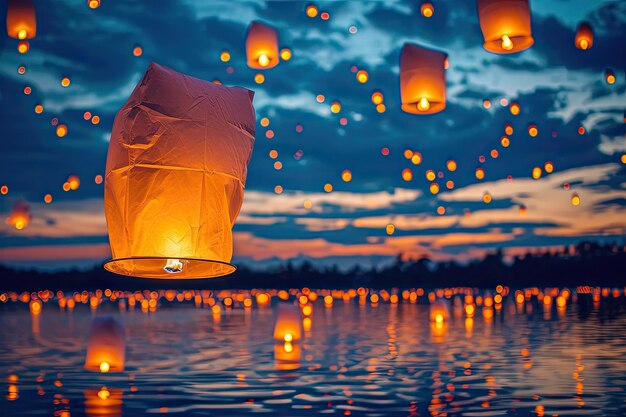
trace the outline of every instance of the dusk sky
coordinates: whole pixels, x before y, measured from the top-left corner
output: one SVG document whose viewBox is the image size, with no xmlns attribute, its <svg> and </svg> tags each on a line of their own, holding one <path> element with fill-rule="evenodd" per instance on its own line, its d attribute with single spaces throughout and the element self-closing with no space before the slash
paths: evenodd
<svg viewBox="0 0 626 417">
<path fill-rule="evenodd" d="M 153 61 L 194 77 L 255 90 L 256 141 L 248 172 L 244 203 L 234 230 L 234 264 L 262 267 L 304 257 L 317 264 L 368 265 L 391 261 L 398 256 L 467 261 L 500 247 L 510 255 L 587 240 L 624 242 L 626 231 L 626 1 L 531 0 L 533 47 L 513 55 L 498 55 L 485 51 L 474 1 L 434 0 L 435 12 L 431 19 L 421 16 L 418 1 L 347 1 L 314 3 L 331 18 L 307 17 L 305 1 L 105 1 L 94 11 L 81 0 L 36 0 L 38 32 L 26 54 L 19 54 L 16 39 L 0 35 L 0 107 L 1 143 L 0 184 L 9 188 L 0 198 L 0 264 L 49 268 L 90 267 L 110 257 L 103 203 L 103 184 L 96 184 L 95 177 L 104 174 L 109 138 L 115 115 Z M 411 115 L 400 110 L 399 71 L 400 50 L 406 41 L 431 47 L 448 53 L 446 110 L 432 115 Z M 277 28 L 280 48 L 291 48 L 293 58 L 263 72 L 264 83 L 255 82 L 256 71 L 245 65 L 245 29 L 256 19 Z M 593 48 L 582 52 L 573 43 L 579 22 L 588 20 L 595 33 Z M 6 221 L 16 203 L 30 207 L 30 223 L 20 231 Z M 385 112 L 380 113 L 370 99 L 375 89 L 384 93 Z M 80 177 L 80 188 L 66 192 L 61 188 L 71 174 Z M 433 196 L 426 172 L 433 169 L 440 192 Z M 52 119 L 68 127 L 68 135 L 58 138 Z M 422 154 L 418 166 L 405 157 L 405 149 Z M 368 71 L 368 82 L 358 83 L 354 69 Z M 101 118 L 98 124 L 84 118 L 85 111 Z M 614 71 L 616 82 L 606 83 L 606 70 Z M 339 114 L 330 112 L 333 101 L 342 103 Z M 0 2 L 0 20 L 5 21 L 6 1 Z M 541 168 L 541 179 L 532 179 L 533 167 Z M 519 115 L 511 114 L 510 103 L 519 103 Z M 345 169 L 353 174 L 350 183 L 341 179 Z M 411 169 L 413 179 L 403 180 L 404 169 Z M 537 137 L 529 136 L 529 125 L 537 126 Z M 476 168 L 484 169 L 484 180 L 476 179 Z M 447 169 L 448 160 L 456 161 L 456 171 Z M 229 51 L 230 61 L 222 62 L 221 52 Z M 61 86 L 63 76 L 72 80 L 68 87 Z M 580 196 L 580 205 L 571 204 L 573 195 Z M 501 144 L 503 135 L 511 141 L 507 148 Z M 486 192 L 493 198 L 489 204 L 482 201 Z M 143 49 L 140 57 L 132 54 L 135 47 Z M 42 114 L 34 112 L 37 104 L 44 105 Z M 386 233 L 389 224 L 396 226 L 392 235 Z M 546 172 L 546 162 L 552 163 L 553 173 Z M 269 126 L 261 126 L 261 118 L 269 118 Z M 44 203 L 44 195 L 51 194 L 52 203 Z M 504 134 L 507 122 L 514 134 Z"/>
</svg>

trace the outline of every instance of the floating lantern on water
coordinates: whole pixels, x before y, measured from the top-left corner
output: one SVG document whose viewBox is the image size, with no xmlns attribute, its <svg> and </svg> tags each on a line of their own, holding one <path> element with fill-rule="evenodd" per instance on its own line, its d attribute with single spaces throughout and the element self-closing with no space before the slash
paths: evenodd
<svg viewBox="0 0 626 417">
<path fill-rule="evenodd" d="M 32 0 L 8 0 L 6 18 L 7 32 L 8 36 L 21 40 L 30 39 L 34 38 L 36 35 L 36 18 L 34 6 Z"/>
<path fill-rule="evenodd" d="M 588 22 L 581 22 L 578 26 L 575 38 L 575 44 L 578 49 L 585 50 L 590 49 L 593 45 L 593 30 Z"/>
<path fill-rule="evenodd" d="M 529 4 L 528 0 L 477 0 L 478 12 L 480 24 L 484 39 L 484 48 L 488 51 L 500 54 L 508 54 L 523 51 L 533 45 L 534 41 L 531 31 L 531 18 Z"/>
<path fill-rule="evenodd" d="M 124 370 L 125 362 L 125 336 L 124 329 L 120 323 L 111 317 L 98 317 L 93 320 L 91 325 L 84 368 L 90 371 L 94 371 L 103 373 L 114 372 L 120 372 Z"/>
<path fill-rule="evenodd" d="M 84 402 L 85 414 L 88 417 L 98 416 L 115 417 L 122 417 L 123 390 L 119 388 L 108 388 L 103 386 L 99 389 L 88 389 L 84 391 L 85 403 Z"/>
<path fill-rule="evenodd" d="M 442 52 L 407 43 L 403 46 L 400 61 L 400 82 L 402 106 L 403 111 L 414 114 L 431 114 L 440 112 L 445 108 L 446 94 L 446 81 L 444 63 L 447 55 Z"/>
<path fill-rule="evenodd" d="M 429 18 L 433 16 L 434 12 L 434 7 L 432 3 L 425 1 L 427 2 L 423 2 L 420 8 L 420 11 L 423 16 Z"/>
<path fill-rule="evenodd" d="M 107 270 L 124 275 L 159 278 L 206 278 L 227 275 L 237 268 L 229 263 L 232 256 L 232 229 L 242 203 L 248 163 L 253 148 L 255 123 L 252 102 L 253 92 L 239 87 L 226 87 L 187 76 L 157 64 L 151 64 L 140 83 L 122 109 L 117 113 L 111 136 L 105 174 L 105 211 L 113 259 L 104 265 Z"/>
<path fill-rule="evenodd" d="M 29 206 L 25 202 L 21 201 L 17 201 L 14 205 L 10 214 L 5 221 L 5 223 L 12 226 L 17 230 L 21 230 L 27 227 L 31 219 Z M 8 187 L 5 191 L 8 192 Z"/>
<path fill-rule="evenodd" d="M 269 26 L 259 22 L 252 22 L 248 29 L 246 40 L 246 45 L 247 63 L 250 68 L 257 69 L 268 69 L 276 66 L 279 62 L 278 39 L 277 34 L 275 29 Z"/>
<path fill-rule="evenodd" d="M 388 224 L 386 227 L 386 234 L 389 235 L 393 235 L 393 234 L 395 231 L 395 226 L 392 224 Z"/>
</svg>

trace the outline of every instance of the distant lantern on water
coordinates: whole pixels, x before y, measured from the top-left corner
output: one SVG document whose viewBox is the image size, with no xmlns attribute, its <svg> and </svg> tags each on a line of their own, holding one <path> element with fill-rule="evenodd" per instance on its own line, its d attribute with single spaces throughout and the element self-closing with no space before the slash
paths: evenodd
<svg viewBox="0 0 626 417">
<path fill-rule="evenodd" d="M 7 32 L 8 36 L 21 40 L 30 39 L 34 38 L 36 35 L 36 18 L 34 6 L 32 0 L 8 0 L 6 18 Z"/>
<path fill-rule="evenodd" d="M 88 370 L 104 373 L 115 372 L 123 372 L 125 364 L 125 334 L 123 326 L 112 317 L 97 317 L 92 322 L 88 340 L 86 358 L 84 368 Z"/>
<path fill-rule="evenodd" d="M 485 42 L 483 46 L 487 51 L 500 54 L 507 54 L 519 52 L 527 49 L 533 45 L 534 41 L 531 31 L 531 17 L 529 4 L 529 0 L 479 0 L 477 2 L 480 25 Z"/>
<path fill-rule="evenodd" d="M 445 108 L 446 94 L 446 81 L 444 63 L 447 55 L 442 52 L 407 43 L 403 46 L 400 61 L 400 81 L 402 108 L 406 113 L 421 114 L 431 114 L 440 112 Z"/>
<path fill-rule="evenodd" d="M 275 29 L 269 26 L 259 22 L 252 22 L 248 29 L 246 40 L 246 45 L 247 63 L 250 68 L 257 69 L 268 69 L 276 66 L 279 62 L 278 36 Z"/>
<path fill-rule="evenodd" d="M 441 323 L 445 321 L 449 320 L 449 310 L 448 303 L 443 300 L 437 300 L 430 304 L 430 318 L 431 322 Z"/>
<path fill-rule="evenodd" d="M 293 342 L 299 340 L 302 334 L 302 319 L 300 309 L 294 305 L 285 303 L 281 303 L 278 307 L 276 321 L 274 331 L 274 339 L 284 342 Z"/>
<path fill-rule="evenodd" d="M 240 87 L 227 87 L 184 75 L 166 67 L 153 63 L 115 118 L 108 153 L 105 176 L 105 211 L 113 259 L 104 265 L 105 269 L 123 275 L 156 278 L 210 278 L 230 274 L 237 268 L 229 263 L 232 256 L 232 229 L 242 204 L 247 168 L 254 142 L 255 118 L 252 102 L 253 92 Z"/>
<path fill-rule="evenodd" d="M 581 22 L 578 27 L 575 38 L 575 45 L 578 49 L 585 50 L 590 49 L 593 45 L 593 30 L 588 22 Z"/>
</svg>

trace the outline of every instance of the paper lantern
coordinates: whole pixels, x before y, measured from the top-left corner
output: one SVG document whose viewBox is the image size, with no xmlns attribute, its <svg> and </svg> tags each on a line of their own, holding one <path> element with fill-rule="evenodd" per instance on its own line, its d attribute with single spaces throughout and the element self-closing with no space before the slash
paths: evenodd
<svg viewBox="0 0 626 417">
<path fill-rule="evenodd" d="M 430 318 L 431 322 L 440 323 L 444 322 L 449 320 L 449 308 L 447 303 L 443 300 L 436 300 L 430 304 Z"/>
<path fill-rule="evenodd" d="M 84 367 L 88 370 L 105 373 L 112 372 L 120 372 L 124 370 L 125 358 L 125 334 L 122 325 L 112 317 L 98 317 L 92 321 L 87 348 L 86 358 Z"/>
<path fill-rule="evenodd" d="M 36 35 L 36 19 L 34 6 L 32 0 L 8 0 L 6 21 L 7 27 L 7 32 L 8 36 L 21 40 L 34 38 Z"/>
<path fill-rule="evenodd" d="M 85 415 L 88 417 L 95 416 L 122 417 L 123 391 L 121 388 L 108 388 L 104 386 L 98 389 L 88 389 L 84 391 L 84 395 L 85 399 L 84 403 L 85 407 Z"/>
<path fill-rule="evenodd" d="M 30 210 L 29 206 L 25 202 L 21 201 L 17 201 L 14 205 L 10 214 L 5 221 L 8 225 L 15 227 L 16 230 L 21 230 L 27 227 L 31 219 Z"/>
<path fill-rule="evenodd" d="M 431 114 L 439 112 L 445 108 L 446 92 L 446 81 L 444 63 L 447 55 L 442 52 L 407 43 L 403 46 L 400 61 L 400 81 L 402 108 L 406 113 L 421 114 Z"/>
<path fill-rule="evenodd" d="M 590 49 L 593 45 L 593 30 L 588 22 L 581 22 L 578 27 L 575 38 L 575 44 L 578 49 L 585 50 Z"/>
<path fill-rule="evenodd" d="M 247 168 L 254 142 L 255 117 L 252 105 L 253 92 L 239 87 L 227 87 L 187 76 L 165 67 L 153 63 L 115 118 L 108 153 L 105 178 L 105 211 L 113 259 L 104 265 L 107 270 L 123 275 L 158 278 L 206 278 L 227 275 L 237 268 L 229 263 L 232 256 L 232 229 L 242 204 Z"/>
<path fill-rule="evenodd" d="M 484 48 L 488 51 L 500 54 L 507 54 L 519 52 L 529 48 L 534 42 L 531 30 L 531 20 L 529 4 L 528 0 L 478 0 L 478 11 L 480 24 L 484 39 Z"/>
<path fill-rule="evenodd" d="M 286 342 L 290 342 L 299 340 L 302 334 L 301 317 L 300 311 L 298 307 L 290 304 L 283 303 L 278 305 L 278 308 L 276 322 L 274 330 L 274 339 Z"/>
<path fill-rule="evenodd" d="M 277 34 L 274 28 L 259 22 L 252 22 L 248 29 L 246 40 L 246 45 L 247 63 L 250 68 L 257 69 L 267 69 L 277 66 L 280 60 L 279 54 Z"/>
</svg>

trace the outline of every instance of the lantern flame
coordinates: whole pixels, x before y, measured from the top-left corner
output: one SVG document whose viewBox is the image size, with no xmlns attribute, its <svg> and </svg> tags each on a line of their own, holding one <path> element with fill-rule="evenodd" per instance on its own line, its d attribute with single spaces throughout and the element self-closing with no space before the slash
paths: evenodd
<svg viewBox="0 0 626 417">
<path fill-rule="evenodd" d="M 506 50 L 512 50 L 513 48 L 513 43 L 509 36 L 505 34 L 505 35 L 502 36 L 502 48 Z"/>
<path fill-rule="evenodd" d="M 105 388 L 107 387 L 103 387 L 102 389 L 98 391 L 98 396 L 101 400 L 105 400 L 109 398 L 110 394 L 110 392 Z"/>
<path fill-rule="evenodd" d="M 423 111 L 428 111 L 430 108 L 430 104 L 427 98 L 423 97 L 419 100 L 419 101 L 417 105 L 418 110 Z"/>
<path fill-rule="evenodd" d="M 26 29 L 20 29 L 17 34 L 18 39 L 23 40 L 27 38 L 28 37 L 28 33 Z"/>
<path fill-rule="evenodd" d="M 269 59 L 266 54 L 260 54 L 258 58 L 258 62 L 260 66 L 265 67 L 267 67 L 269 64 Z"/>
<path fill-rule="evenodd" d="M 291 342 L 293 339 L 293 335 L 290 333 L 285 333 L 283 337 L 284 341 L 287 343 Z"/>
<path fill-rule="evenodd" d="M 586 39 L 582 39 L 579 44 L 581 50 L 587 50 L 589 47 L 589 43 Z"/>
<path fill-rule="evenodd" d="M 183 263 L 178 259 L 167 259 L 166 264 L 164 268 L 165 271 L 169 273 L 179 273 L 183 271 Z"/>
<path fill-rule="evenodd" d="M 101 362 L 99 366 L 100 372 L 104 373 L 108 373 L 110 369 L 110 366 L 108 362 L 104 361 L 102 362 Z"/>
<path fill-rule="evenodd" d="M 287 353 L 291 353 L 293 351 L 293 347 L 292 343 L 288 342 L 285 342 L 283 346 L 284 351 Z"/>
</svg>

